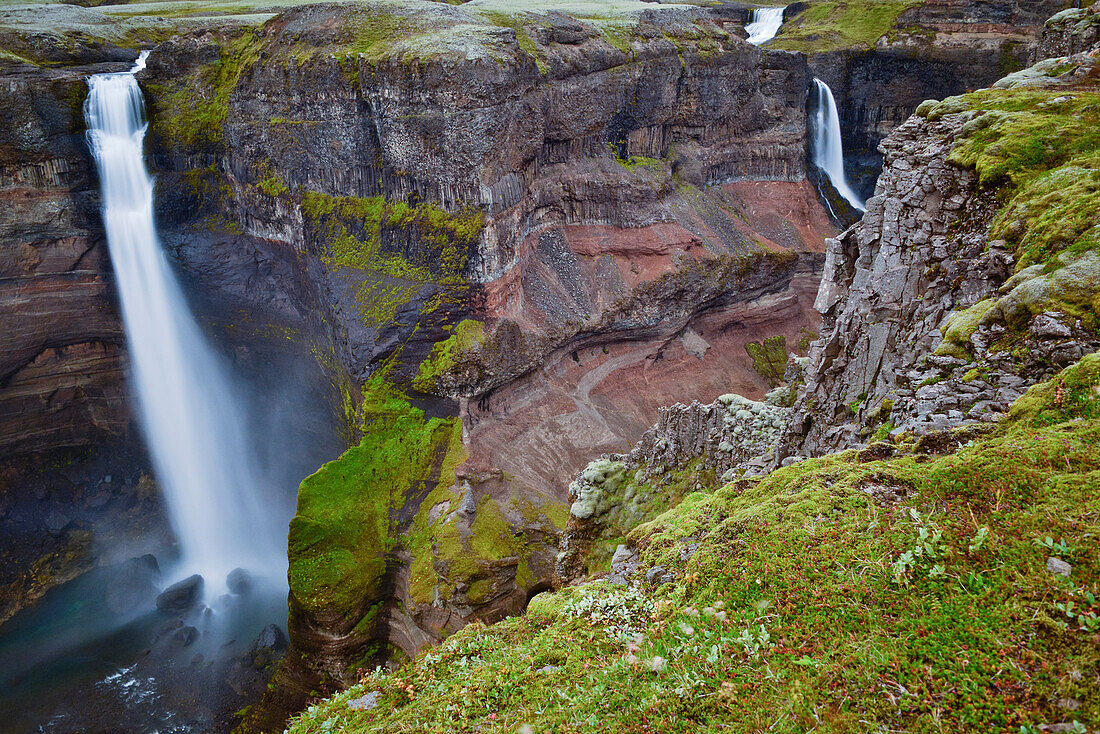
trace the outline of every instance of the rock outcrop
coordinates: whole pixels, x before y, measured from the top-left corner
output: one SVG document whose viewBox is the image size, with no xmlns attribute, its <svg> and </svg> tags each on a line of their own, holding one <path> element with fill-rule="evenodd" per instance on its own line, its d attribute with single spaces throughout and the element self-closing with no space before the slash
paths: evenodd
<svg viewBox="0 0 1100 734">
<path fill-rule="evenodd" d="M 823 315 L 822 338 L 811 347 L 807 384 L 776 457 L 816 455 L 878 438 L 914 435 L 1002 417 L 1010 403 L 1032 385 L 1100 347 L 1095 320 L 1095 300 L 1100 290 L 1100 261 L 1090 245 L 1098 204 L 1094 193 L 1095 167 L 1090 139 L 1080 137 L 1098 111 L 1095 95 L 1089 91 L 1097 63 L 1096 52 L 1042 63 L 998 82 L 995 89 L 924 105 L 881 145 L 887 163 L 864 220 L 829 243 L 826 269 L 815 306 Z M 1065 150 L 1030 158 L 1023 146 L 1050 145 L 1055 138 L 1071 141 Z M 1013 86 L 1030 88 L 1030 107 L 1020 108 L 1011 103 Z"/>
<path fill-rule="evenodd" d="M 1032 62 L 1058 57 L 1069 56 L 1088 51 L 1100 42 L 1100 3 L 1095 3 L 1087 8 L 1069 8 L 1058 13 L 1046 21 L 1038 42 L 1032 50 L 1031 57 Z"/>
</svg>

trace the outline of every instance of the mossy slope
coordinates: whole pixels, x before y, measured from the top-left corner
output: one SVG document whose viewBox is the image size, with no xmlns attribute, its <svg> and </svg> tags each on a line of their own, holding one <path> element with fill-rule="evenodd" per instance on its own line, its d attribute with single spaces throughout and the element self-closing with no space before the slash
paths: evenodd
<svg viewBox="0 0 1100 734">
<path fill-rule="evenodd" d="M 637 595 L 601 582 L 538 597 L 525 615 L 488 627 L 472 624 L 430 654 L 392 674 L 375 673 L 347 692 L 311 708 L 292 724 L 290 731 L 585 731 L 854 731 L 1034 731 L 1041 722 L 1096 722 L 1100 716 L 1100 650 L 1095 639 L 1100 625 L 1100 559 L 1095 541 L 1100 527 L 1100 357 L 1093 355 L 1020 399 L 1007 422 L 979 433 L 927 440 L 911 454 L 863 462 L 855 451 L 814 459 L 776 471 L 762 480 L 736 482 L 711 493 L 697 493 L 631 535 L 647 565 L 662 564 L 675 573 L 678 580 Z M 349 708 L 347 700 L 377 690 L 380 706 L 366 712 Z M 1053 554 L 1073 565 L 1068 578 L 1048 572 L 1046 559 Z M 683 552 L 691 540 L 700 544 L 692 554 Z"/>
<path fill-rule="evenodd" d="M 421 410 L 412 406 L 404 395 L 387 380 L 384 372 L 373 375 L 363 387 L 361 442 L 304 480 L 298 494 L 297 512 L 289 527 L 290 590 L 303 611 L 318 616 L 337 614 L 352 618 L 378 599 L 379 588 L 387 569 L 387 558 L 401 544 L 399 513 L 412 496 L 422 496 L 436 486 L 449 487 L 454 483 L 454 468 L 466 458 L 461 445 L 461 422 L 456 419 L 426 418 Z"/>
</svg>

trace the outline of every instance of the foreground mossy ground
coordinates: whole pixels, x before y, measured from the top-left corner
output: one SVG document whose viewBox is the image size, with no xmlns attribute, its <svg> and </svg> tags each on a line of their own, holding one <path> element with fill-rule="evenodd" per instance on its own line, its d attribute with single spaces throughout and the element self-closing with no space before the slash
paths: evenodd
<svg viewBox="0 0 1100 734">
<path fill-rule="evenodd" d="M 712 492 L 698 492 L 631 535 L 647 566 L 662 564 L 676 573 L 676 582 L 636 592 L 599 581 L 534 598 L 526 614 L 489 627 L 473 624 L 393 674 L 377 671 L 349 690 L 312 707 L 291 723 L 290 732 L 743 731 L 1035 731 L 1041 722 L 1100 722 L 1100 550 L 1100 357 L 1094 355 L 1020 398 L 1005 423 L 961 436 L 927 441 L 908 454 L 874 460 L 875 452 L 848 452 L 802 462 L 755 481 L 734 482 Z M 355 711 L 348 701 L 377 691 L 378 707 Z M 1073 564 L 1069 577 L 1047 571 L 1049 555 Z M 689 558 L 684 551 L 690 541 L 700 544 Z"/>
</svg>

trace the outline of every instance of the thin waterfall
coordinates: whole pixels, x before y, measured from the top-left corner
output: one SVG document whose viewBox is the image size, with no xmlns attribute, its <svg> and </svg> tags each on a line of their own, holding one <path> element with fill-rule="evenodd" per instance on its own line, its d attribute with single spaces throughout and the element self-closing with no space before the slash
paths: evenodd
<svg viewBox="0 0 1100 734">
<path fill-rule="evenodd" d="M 774 38 L 782 25 L 785 7 L 772 7 L 768 8 L 754 8 L 750 10 L 749 22 L 745 27 L 748 37 L 748 42 L 755 45 L 760 45 Z"/>
<path fill-rule="evenodd" d="M 146 127 L 143 98 L 134 75 L 146 65 L 144 53 L 130 71 L 91 76 L 85 108 L 87 139 L 99 172 L 108 245 L 118 287 L 141 423 L 181 552 L 179 572 L 203 574 L 209 592 L 217 591 L 227 572 L 239 566 L 259 575 L 275 578 L 286 570 L 285 528 L 264 498 L 264 488 L 249 447 L 245 416 L 227 366 L 201 333 L 158 241 L 153 219 L 153 183 L 144 166 L 142 147 Z"/>
<path fill-rule="evenodd" d="M 814 164 L 824 171 L 837 192 L 859 211 L 866 211 L 865 203 L 853 189 L 848 182 L 844 169 L 839 112 L 832 93 L 828 85 L 815 77 L 814 82 L 816 93 L 816 110 L 813 123 L 813 139 L 812 156 Z"/>
</svg>

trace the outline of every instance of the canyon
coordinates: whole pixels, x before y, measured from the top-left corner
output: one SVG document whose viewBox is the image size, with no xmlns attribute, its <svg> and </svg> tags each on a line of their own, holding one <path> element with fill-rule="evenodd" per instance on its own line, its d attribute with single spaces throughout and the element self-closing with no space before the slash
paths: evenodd
<svg viewBox="0 0 1100 734">
<path fill-rule="evenodd" d="M 1025 389 L 1098 347 L 1092 332 L 1051 301 L 1035 307 L 1055 324 L 1026 336 L 1035 359 L 1010 370 L 989 350 L 1017 314 L 966 333 L 954 351 L 935 354 L 946 317 L 994 298 L 1012 274 L 1014 234 L 983 248 L 996 205 L 972 173 L 945 164 L 945 151 L 969 120 L 921 102 L 983 87 L 1041 57 L 1084 52 L 1091 36 L 1043 21 L 1062 7 L 1054 3 L 898 3 L 868 40 L 829 36 L 808 3 L 787 7 L 778 36 L 759 48 L 744 42 L 744 5 L 572 4 L 562 12 L 484 0 L 454 6 L 417 0 L 237 8 L 222 15 L 118 18 L 107 11 L 55 5 L 3 11 L 0 158 L 1 233 L 0 440 L 8 499 L 63 455 L 92 466 L 103 447 L 125 447 L 131 484 L 149 470 L 125 388 L 127 357 L 82 117 L 88 75 L 129 68 L 138 47 L 152 47 L 140 83 L 150 116 L 145 158 L 154 175 L 157 227 L 207 331 L 240 368 L 259 370 L 270 387 L 283 368 L 309 372 L 314 406 L 299 427 L 319 443 L 332 430 L 349 450 L 315 471 L 299 456 L 302 482 L 289 532 L 289 648 L 262 700 L 242 712 L 241 731 L 270 731 L 318 694 L 349 686 L 374 665 L 411 658 L 472 622 L 490 623 L 523 611 L 533 596 L 609 564 L 625 532 L 669 503 L 657 500 L 638 515 L 576 516 L 578 495 L 597 497 L 621 470 L 672 478 L 672 466 L 700 462 L 676 496 L 749 468 L 750 474 L 869 440 L 880 429 L 914 436 L 1004 414 Z M 814 76 L 836 92 L 847 165 L 869 204 L 861 224 L 840 234 L 856 217 L 809 162 Z M 3 567 L 16 609 L 44 591 L 25 567 L 51 557 L 59 582 L 96 563 L 70 527 L 50 534 L 45 510 L 0 518 L 49 540 Z M 897 285 L 889 300 L 864 290 L 880 278 Z M 594 472 L 588 462 L 601 455 L 624 457 Z M 952 212 L 986 212 L 955 225 Z"/>
</svg>

